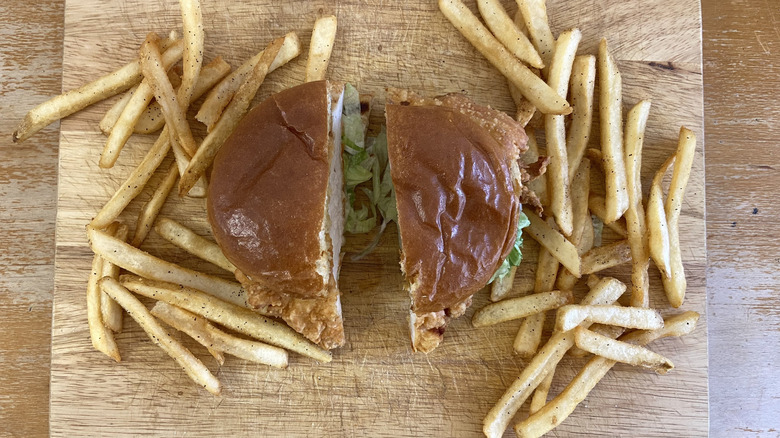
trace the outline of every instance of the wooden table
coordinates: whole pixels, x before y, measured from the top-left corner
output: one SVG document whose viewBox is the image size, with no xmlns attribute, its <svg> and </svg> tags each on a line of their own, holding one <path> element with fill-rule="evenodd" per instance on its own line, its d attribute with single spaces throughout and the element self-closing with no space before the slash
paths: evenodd
<svg viewBox="0 0 780 438">
<path fill-rule="evenodd" d="M 713 436 L 776 436 L 780 427 L 780 387 L 773 379 L 780 368 L 780 341 L 777 336 L 780 325 L 780 283 L 772 269 L 780 260 L 772 231 L 778 231 L 777 210 L 772 198 L 780 179 L 771 147 L 780 113 L 774 97 L 780 89 L 776 68 L 780 62 L 780 8 L 770 0 L 733 2 L 703 0 L 705 111 L 706 135 L 709 315 L 711 430 Z M 64 1 L 54 1 L 36 5 L 14 0 L 2 2 L 0 89 L 0 197 L 4 208 L 0 209 L 0 267 L 0 428 L 0 435 L 30 436 L 47 434 L 50 334 L 56 200 L 58 126 L 49 127 L 21 148 L 10 143 L 10 132 L 29 107 L 60 91 Z"/>
</svg>

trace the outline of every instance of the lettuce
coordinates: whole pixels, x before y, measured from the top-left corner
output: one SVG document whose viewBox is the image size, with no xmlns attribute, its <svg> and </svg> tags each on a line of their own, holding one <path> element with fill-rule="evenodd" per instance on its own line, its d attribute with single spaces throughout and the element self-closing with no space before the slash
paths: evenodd
<svg viewBox="0 0 780 438">
<path fill-rule="evenodd" d="M 512 266 L 519 266 L 522 260 L 522 248 L 523 244 L 522 229 L 530 225 L 530 222 L 526 215 L 521 211 L 518 220 L 516 239 L 513 247 L 508 256 L 503 261 L 488 283 L 492 283 L 494 280 L 502 278 L 509 273 Z"/>
</svg>

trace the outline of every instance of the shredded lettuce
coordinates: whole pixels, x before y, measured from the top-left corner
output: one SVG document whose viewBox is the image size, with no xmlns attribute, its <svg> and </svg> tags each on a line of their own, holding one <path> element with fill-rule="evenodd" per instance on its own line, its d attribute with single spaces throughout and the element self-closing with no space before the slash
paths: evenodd
<svg viewBox="0 0 780 438">
<path fill-rule="evenodd" d="M 518 219 L 517 232 L 516 239 L 513 247 L 508 256 L 503 261 L 488 283 L 492 283 L 494 280 L 502 278 L 507 275 L 513 266 L 519 266 L 522 260 L 522 248 L 523 244 L 522 229 L 530 225 L 530 221 L 524 213 L 520 212 Z"/>
</svg>

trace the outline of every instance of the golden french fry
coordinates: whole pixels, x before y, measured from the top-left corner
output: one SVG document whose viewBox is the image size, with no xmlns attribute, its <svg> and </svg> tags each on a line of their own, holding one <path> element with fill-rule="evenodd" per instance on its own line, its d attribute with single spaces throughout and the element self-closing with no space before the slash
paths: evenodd
<svg viewBox="0 0 780 438">
<path fill-rule="evenodd" d="M 523 126 L 527 125 L 533 117 L 536 112 L 536 107 L 524 97 L 518 88 L 510 81 L 508 81 L 508 87 L 512 98 L 516 106 L 516 113 L 515 120 Z"/>
<path fill-rule="evenodd" d="M 493 34 L 507 49 L 511 53 L 517 58 L 533 67 L 540 69 L 544 67 L 544 63 L 533 45 L 526 36 L 518 28 L 509 16 L 504 8 L 498 0 L 479 0 L 477 3 L 479 11 L 488 27 Z"/>
<path fill-rule="evenodd" d="M 624 307 L 612 305 L 566 305 L 558 308 L 556 320 L 556 330 L 566 332 L 585 322 L 620 326 L 621 327 L 648 330 L 655 330 L 663 327 L 663 319 L 656 310 L 645 308 Z"/>
<path fill-rule="evenodd" d="M 523 230 L 531 237 L 538 242 L 554 255 L 557 260 L 570 271 L 579 278 L 581 274 L 580 258 L 574 245 L 570 242 L 559 232 L 546 223 L 533 212 L 524 207 L 524 211 L 531 224 Z"/>
<path fill-rule="evenodd" d="M 270 65 L 276 57 L 284 41 L 284 38 L 277 38 L 266 48 L 263 55 L 251 74 L 236 92 L 232 100 L 212 131 L 206 136 L 197 152 L 193 157 L 182 176 L 179 186 L 179 195 L 182 196 L 188 192 L 211 164 L 218 151 L 246 113 L 253 98 L 264 80 Z"/>
<path fill-rule="evenodd" d="M 232 336 L 217 328 L 204 318 L 185 310 L 162 301 L 158 301 L 151 310 L 152 314 L 167 324 L 185 333 L 203 345 L 234 356 L 250 361 L 280 368 L 286 368 L 288 364 L 288 354 L 284 349 L 258 342 Z"/>
<path fill-rule="evenodd" d="M 171 146 L 179 173 L 180 176 L 184 174 L 189 166 L 192 158 L 176 141 L 175 137 L 171 137 Z M 187 196 L 195 198 L 202 198 L 206 196 L 207 186 L 204 175 L 202 175 L 187 193 Z"/>
<path fill-rule="evenodd" d="M 679 239 L 679 219 L 682 206 L 684 193 L 690 176 L 696 147 L 696 135 L 691 131 L 683 127 L 680 131 L 678 148 L 670 186 L 665 208 L 668 224 L 670 248 L 670 260 L 671 276 L 667 278 L 662 276 L 663 285 L 668 299 L 671 305 L 676 308 L 681 306 L 684 300 L 687 282 L 686 281 Z"/>
<path fill-rule="evenodd" d="M 163 180 L 162 180 L 150 199 L 144 206 L 139 214 L 131 244 L 136 247 L 139 247 L 145 239 L 175 183 L 179 175 L 178 171 L 176 167 L 176 163 L 172 163 L 169 168 Z"/>
<path fill-rule="evenodd" d="M 571 109 L 563 96 L 559 95 L 541 79 L 535 75 L 506 49 L 472 13 L 460 0 L 439 0 L 439 8 L 445 16 L 462 35 L 508 79 L 521 90 L 522 94 L 544 114 L 569 114 Z M 540 52 L 543 60 L 545 55 Z"/>
<path fill-rule="evenodd" d="M 196 234 L 196 233 L 175 221 L 168 218 L 158 218 L 154 228 L 159 235 L 171 243 L 200 258 L 224 269 L 232 273 L 237 269 L 224 255 L 218 245 Z"/>
<path fill-rule="evenodd" d="M 240 284 L 191 270 L 155 257 L 108 234 L 92 227 L 87 227 L 87 233 L 90 245 L 93 251 L 112 263 L 138 275 L 157 280 L 170 282 L 197 289 L 238 306 L 248 307 L 245 294 Z"/>
<path fill-rule="evenodd" d="M 514 351 L 519 355 L 523 357 L 532 357 L 537 351 L 541 342 L 543 328 L 546 317 L 545 311 L 526 317 L 522 322 L 513 344 Z M 534 282 L 534 291 L 538 293 L 552 291 L 554 286 L 559 264 L 558 260 L 545 248 L 540 248 Z"/>
<path fill-rule="evenodd" d="M 113 166 L 125 144 L 134 131 L 134 127 L 141 115 L 149 104 L 154 96 L 153 90 L 149 81 L 144 79 L 138 86 L 111 130 L 100 158 L 99 166 L 103 168 L 109 168 Z M 163 69 L 166 70 L 176 62 L 181 59 L 183 51 L 183 43 L 179 41 L 175 43 L 163 53 L 161 64 Z"/>
<path fill-rule="evenodd" d="M 183 36 L 185 48 L 182 61 L 183 69 L 182 82 L 177 93 L 177 102 L 185 113 L 193 97 L 195 86 L 198 81 L 203 61 L 204 43 L 204 38 L 203 19 L 200 4 L 200 0 L 180 0 L 180 5 L 182 17 L 183 31 Z"/>
<path fill-rule="evenodd" d="M 128 313 L 144 330 L 153 342 L 162 349 L 181 366 L 192 380 L 212 394 L 219 395 L 221 391 L 221 384 L 201 361 L 194 356 L 190 351 L 170 336 L 151 314 L 145 306 L 114 278 L 106 277 L 100 280 L 100 288 L 121 305 Z"/>
<path fill-rule="evenodd" d="M 539 158 L 540 154 L 534 128 L 526 127 L 526 132 L 528 139 L 527 145 L 528 147 L 527 151 L 522 156 L 523 163 L 530 164 L 535 163 Z M 544 175 L 529 182 L 528 186 L 537 196 L 543 206 L 549 206 L 549 198 L 547 190 L 547 179 Z"/>
<path fill-rule="evenodd" d="M 576 56 L 573 63 L 570 84 L 572 112 L 571 122 L 566 140 L 569 175 L 569 180 L 573 180 L 576 172 L 585 153 L 590 137 L 593 117 L 594 91 L 596 79 L 596 57 L 591 55 Z"/>
<path fill-rule="evenodd" d="M 306 70 L 305 82 L 317 81 L 325 79 L 330 58 L 335 41 L 337 26 L 337 18 L 331 15 L 319 18 L 315 22 L 312 32 L 309 53 Z"/>
<path fill-rule="evenodd" d="M 132 97 L 138 87 L 134 86 L 123 95 L 106 113 L 99 123 L 99 128 L 104 134 L 109 135 L 111 130 Z"/>
<path fill-rule="evenodd" d="M 531 294 L 521 297 L 509 299 L 489 304 L 475 312 L 472 319 L 472 323 L 474 327 L 482 327 L 527 317 L 537 313 L 555 309 L 563 305 L 569 304 L 574 300 L 571 291 L 551 291 Z"/>
<path fill-rule="evenodd" d="M 513 265 L 505 276 L 495 279 L 491 284 L 491 292 L 490 299 L 495 302 L 503 299 L 511 291 L 516 273 L 517 267 Z"/>
<path fill-rule="evenodd" d="M 573 229 L 573 222 L 566 140 L 565 123 L 565 115 L 548 115 L 544 117 L 545 135 L 547 143 L 546 152 L 551 159 L 548 168 L 547 176 L 550 201 L 550 211 L 554 217 L 562 233 L 567 236 L 571 236 Z M 550 63 L 547 84 L 561 96 L 567 96 L 568 88 L 574 59 L 581 36 L 581 32 L 576 28 L 561 33 L 555 44 L 554 55 Z"/>
<path fill-rule="evenodd" d="M 515 25 L 521 33 L 527 37 L 529 37 L 529 33 L 527 27 L 526 27 L 524 18 L 521 11 L 517 9 L 514 16 L 513 21 Z"/>
<path fill-rule="evenodd" d="M 550 339 L 533 358 L 496 404 L 489 412 L 483 422 L 483 432 L 487 438 L 497 438 L 502 437 L 510 421 L 525 401 L 545 377 L 557 364 L 569 348 L 574 344 L 573 337 L 570 333 L 554 333 Z"/>
<path fill-rule="evenodd" d="M 518 11 L 522 16 L 531 41 L 536 48 L 542 60 L 546 67 L 543 71 L 546 78 L 549 66 L 554 53 L 555 40 L 550 28 L 546 8 L 546 0 L 517 0 L 518 7 Z"/>
<path fill-rule="evenodd" d="M 615 340 L 579 326 L 574 329 L 575 342 L 576 346 L 585 351 L 614 361 L 652 369 L 661 374 L 665 374 L 674 367 L 673 363 L 667 358 L 650 350 L 643 347 Z"/>
<path fill-rule="evenodd" d="M 121 332 L 123 324 L 123 311 L 121 307 L 105 293 L 101 291 L 101 310 L 102 320 L 105 325 L 114 332 Z M 127 239 L 129 230 L 127 225 L 116 222 L 111 225 L 107 231 L 116 238 L 124 241 Z M 118 280 L 120 267 L 106 260 L 103 260 L 103 267 L 101 277 L 110 277 Z"/>
<path fill-rule="evenodd" d="M 529 410 L 529 414 L 532 414 L 538 411 L 547 403 L 547 399 L 549 392 L 555 373 L 555 368 L 552 368 L 536 388 L 531 399 Z"/>
<path fill-rule="evenodd" d="M 99 281 L 101 277 L 103 268 L 103 259 L 99 254 L 95 254 L 93 258 L 91 271 L 87 286 L 86 302 L 87 306 L 87 317 L 91 340 L 94 348 L 110 357 L 118 362 L 121 360 L 120 354 L 113 334 L 104 323 L 102 319 L 101 308 L 101 292 L 99 286 Z"/>
<path fill-rule="evenodd" d="M 592 230 L 592 221 L 588 210 L 588 206 L 590 182 L 590 161 L 586 159 L 580 162 L 579 168 L 571 182 L 572 213 L 573 215 L 573 232 L 569 239 L 575 246 L 580 257 L 592 248 L 592 239 L 584 239 L 585 234 L 589 226 Z M 578 278 L 572 274 L 567 269 L 562 268 L 558 276 L 557 281 L 558 289 L 563 290 L 572 290 L 576 284 Z"/>
<path fill-rule="evenodd" d="M 582 256 L 581 268 L 582 275 L 595 273 L 622 264 L 630 262 L 631 260 L 630 246 L 626 239 L 603 246 L 595 247 Z"/>
<path fill-rule="evenodd" d="M 598 71 L 600 90 L 600 114 L 601 146 L 603 154 L 603 165 L 606 178 L 606 212 L 605 223 L 613 222 L 622 216 L 628 207 L 629 200 L 628 196 L 623 139 L 622 116 L 622 80 L 615 61 L 608 49 L 606 38 L 602 39 L 599 46 L 598 61 Z"/>
<path fill-rule="evenodd" d="M 651 258 L 659 269 L 664 277 L 671 278 L 671 254 L 668 225 L 663 199 L 662 184 L 665 175 L 674 164 L 676 160 L 676 155 L 671 155 L 658 170 L 653 179 L 648 200 L 647 208 L 648 245 Z"/>
<path fill-rule="evenodd" d="M 150 33 L 141 48 L 139 56 L 144 77 L 153 90 L 155 99 L 160 105 L 167 124 L 179 143 L 190 156 L 195 154 L 197 147 L 189 125 L 187 121 L 185 108 L 181 106 L 164 68 L 158 44 L 158 38 L 155 33 Z"/>
<path fill-rule="evenodd" d="M 287 326 L 274 320 L 264 317 L 256 312 L 219 299 L 199 290 L 170 283 L 151 280 L 130 275 L 124 275 L 120 277 L 121 284 L 136 293 L 176 306 L 194 313 L 234 331 L 247 335 L 256 339 L 315 359 L 321 362 L 330 362 L 332 358 L 331 353 L 314 344 Z"/>
<path fill-rule="evenodd" d="M 625 284 L 614 278 L 608 277 L 604 277 L 592 283 L 592 287 L 589 284 L 590 290 L 582 300 L 581 305 L 612 305 L 621 296 L 625 293 L 627 288 Z"/>
<path fill-rule="evenodd" d="M 628 234 L 626 227 L 621 219 L 611 222 L 606 222 L 607 213 L 606 208 L 606 201 L 604 197 L 598 195 L 594 195 L 589 198 L 588 205 L 590 212 L 597 216 L 605 225 L 621 237 L 626 238 Z"/>
<path fill-rule="evenodd" d="M 261 51 L 247 61 L 217 84 L 211 91 L 204 101 L 196 115 L 196 119 L 207 126 L 207 131 L 211 132 L 227 106 L 240 86 L 244 83 L 262 57 L 265 51 Z M 283 44 L 274 60 L 268 69 L 268 73 L 284 65 L 301 53 L 301 41 L 295 32 L 291 32 L 285 35 Z"/>
<path fill-rule="evenodd" d="M 222 56 L 219 56 L 202 67 L 195 86 L 192 92 L 190 101 L 193 102 L 202 96 L 219 82 L 230 72 L 231 68 L 229 64 L 223 60 Z M 165 121 L 160 105 L 156 102 L 152 102 L 146 109 L 136 124 L 134 132 L 142 134 L 151 134 L 163 128 Z"/>
<path fill-rule="evenodd" d="M 593 332 L 611 339 L 615 339 L 622 335 L 626 330 L 622 327 L 600 324 L 591 324 L 588 328 L 588 324 L 584 324 L 577 327 L 587 327 L 587 329 Z M 570 356 L 579 358 L 588 356 L 589 353 L 581 349 L 575 345 L 575 346 L 570 349 L 568 353 Z"/>
<path fill-rule="evenodd" d="M 580 371 L 562 392 L 540 410 L 515 426 L 515 432 L 519 438 L 540 437 L 562 423 L 587 396 L 595 386 L 617 362 L 601 357 L 594 357 Z M 622 336 L 619 340 L 639 345 L 645 345 L 655 340 L 669 336 L 679 337 L 692 332 L 699 317 L 696 312 L 688 312 L 671 317 L 666 320 L 663 328 L 650 331 L 635 331 Z"/>
</svg>

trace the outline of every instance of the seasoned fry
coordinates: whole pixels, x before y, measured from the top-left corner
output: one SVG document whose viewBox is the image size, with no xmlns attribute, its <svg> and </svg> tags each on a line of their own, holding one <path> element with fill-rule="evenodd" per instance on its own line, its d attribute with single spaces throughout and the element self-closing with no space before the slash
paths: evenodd
<svg viewBox="0 0 780 438">
<path fill-rule="evenodd" d="M 264 80 L 270 65 L 276 57 L 284 41 L 284 38 L 276 38 L 267 48 L 251 74 L 238 90 L 222 116 L 217 123 L 212 131 L 206 136 L 197 152 L 193 157 L 182 176 L 179 186 L 179 195 L 182 196 L 188 192 L 211 164 L 219 149 L 246 113 L 253 98 Z"/>
<path fill-rule="evenodd" d="M 517 267 L 513 265 L 505 276 L 495 279 L 491 284 L 491 292 L 490 299 L 494 302 L 502 300 L 511 291 L 516 273 Z"/>
<path fill-rule="evenodd" d="M 632 256 L 632 281 L 631 306 L 638 307 L 649 307 L 649 279 L 648 272 L 650 257 L 647 241 L 645 213 L 642 198 L 641 173 L 641 162 L 644 134 L 651 105 L 650 101 L 645 100 L 640 102 L 631 109 L 627 115 L 625 133 L 625 158 L 628 187 L 629 205 L 625 213 L 627 234 Z"/>
<path fill-rule="evenodd" d="M 617 362 L 601 357 L 593 357 L 567 386 L 562 392 L 540 410 L 515 426 L 515 432 L 519 438 L 539 437 L 561 424 L 587 396 L 595 386 Z M 663 328 L 651 331 L 638 331 L 626 334 L 620 338 L 621 341 L 639 345 L 644 345 L 661 338 L 673 336 L 678 337 L 692 332 L 700 315 L 694 312 L 687 312 L 682 314 L 671 317 L 666 320 Z"/>
<path fill-rule="evenodd" d="M 539 158 L 540 154 L 534 128 L 526 127 L 526 132 L 528 139 L 527 145 L 528 147 L 527 151 L 522 156 L 522 160 L 527 164 L 535 163 Z M 535 193 L 543 206 L 549 206 L 549 198 L 547 190 L 547 180 L 546 175 L 533 180 L 528 183 L 528 187 Z"/>
<path fill-rule="evenodd" d="M 550 211 L 554 217 L 562 233 L 567 236 L 571 236 L 573 229 L 573 223 L 565 127 L 565 115 L 546 115 L 544 121 L 547 146 L 546 150 L 551 159 L 548 168 L 547 176 L 550 201 Z M 549 65 L 548 84 L 561 96 L 567 96 L 572 66 L 581 37 L 581 32 L 576 28 L 561 33 L 555 44 L 554 55 Z"/>
<path fill-rule="evenodd" d="M 578 326 L 574 330 L 575 342 L 576 346 L 585 351 L 612 360 L 628 364 L 652 369 L 661 374 L 665 374 L 674 367 L 673 363 L 665 357 L 643 347 L 615 340 Z"/>
<path fill-rule="evenodd" d="M 122 96 L 106 113 L 99 123 L 99 128 L 104 134 L 109 135 L 111 130 L 132 97 L 138 87 L 139 86 L 134 86 L 124 94 Z"/>
<path fill-rule="evenodd" d="M 552 368 L 536 388 L 531 399 L 529 410 L 529 414 L 532 414 L 538 411 L 547 403 L 547 399 L 549 392 L 555 373 L 555 368 Z"/>
<path fill-rule="evenodd" d="M 132 239 L 132 245 L 136 247 L 140 246 L 147 236 L 165 201 L 175 184 L 179 174 L 176 167 L 176 163 L 172 163 L 166 173 L 166 175 L 157 188 L 150 199 L 144 206 L 139 214 L 136 225 L 134 235 Z"/>
<path fill-rule="evenodd" d="M 545 312 L 540 312 L 524 319 L 514 341 L 513 347 L 515 352 L 522 357 L 531 357 L 536 353 L 541 342 L 543 328 L 546 317 Z M 549 251 L 544 248 L 540 248 L 534 286 L 534 291 L 538 293 L 552 291 L 554 286 L 559 264 L 557 260 Z"/>
<path fill-rule="evenodd" d="M 581 268 L 583 275 L 595 273 L 622 264 L 630 262 L 631 260 L 630 246 L 627 240 L 623 240 L 602 246 L 595 247 L 582 256 Z"/>
<path fill-rule="evenodd" d="M 659 269 L 664 277 L 671 278 L 671 254 L 668 225 L 663 199 L 663 194 L 661 185 L 665 175 L 674 164 L 676 160 L 676 155 L 671 155 L 658 170 L 655 175 L 652 182 L 647 207 L 648 244 L 651 258 Z"/>
<path fill-rule="evenodd" d="M 141 115 L 149 104 L 154 96 L 153 90 L 148 80 L 144 79 L 138 86 L 133 95 L 123 110 L 119 118 L 113 126 L 111 130 L 105 146 L 100 158 L 99 165 L 103 168 L 109 168 L 113 166 L 125 144 L 134 131 L 134 127 Z M 163 53 L 161 65 L 165 71 L 172 65 L 181 59 L 183 51 L 183 43 L 179 40 Z"/>
<path fill-rule="evenodd" d="M 87 286 L 86 302 L 87 304 L 87 317 L 91 340 L 94 348 L 110 357 L 118 362 L 121 360 L 120 354 L 112 332 L 106 326 L 102 320 L 101 307 L 101 292 L 99 286 L 99 281 L 102 274 L 103 258 L 96 253 L 93 258 L 91 271 Z"/>
<path fill-rule="evenodd" d="M 533 67 L 540 69 L 544 67 L 544 63 L 536 50 L 525 34 L 522 33 L 514 23 L 498 0 L 479 0 L 477 3 L 480 13 L 488 27 L 498 40 L 506 47 L 509 52 L 522 61 Z"/>
<path fill-rule="evenodd" d="M 254 311 L 224 301 L 199 290 L 170 283 L 156 281 L 130 275 L 123 275 L 120 279 L 122 285 L 138 294 L 162 301 L 189 311 L 232 330 L 249 336 L 261 341 L 284 348 L 315 359 L 321 362 L 330 362 L 332 357 L 330 352 L 312 343 L 301 335 L 285 325 L 265 317 Z"/>
<path fill-rule="evenodd" d="M 606 38 L 602 39 L 599 46 L 598 61 L 598 72 L 600 88 L 600 111 L 601 145 L 604 158 L 603 165 L 606 178 L 606 212 L 605 223 L 613 222 L 622 216 L 628 207 L 629 202 L 627 186 L 622 122 L 622 79 L 616 63 L 608 49 Z"/>
<path fill-rule="evenodd" d="M 204 101 L 196 115 L 196 119 L 206 125 L 208 132 L 211 132 L 227 106 L 240 86 L 244 83 L 264 54 L 263 50 L 248 60 L 215 86 Z M 295 32 L 291 32 L 285 35 L 283 44 L 268 70 L 269 73 L 284 65 L 301 53 L 301 41 Z"/>
<path fill-rule="evenodd" d="M 170 282 L 197 289 L 238 306 L 248 307 L 244 291 L 238 283 L 232 282 L 191 270 L 155 257 L 118 239 L 92 227 L 87 227 L 87 233 L 90 245 L 93 251 L 112 263 L 134 273 L 151 279 Z"/>
<path fill-rule="evenodd" d="M 627 289 L 626 285 L 614 278 L 606 277 L 602 279 L 598 279 L 595 275 L 591 275 L 588 279 L 589 292 L 580 302 L 581 305 L 613 305 L 619 297 L 623 295 Z M 592 326 L 615 328 L 621 332 L 614 335 L 613 339 L 622 334 L 623 328 L 619 327 L 587 323 L 588 322 L 579 324 L 580 327 L 589 328 L 596 331 Z M 583 357 L 587 353 L 575 346 L 570 349 L 569 354 L 575 357 Z M 555 328 L 560 331 L 560 326 Z"/>
<path fill-rule="evenodd" d="M 592 248 L 592 239 L 586 239 L 586 231 L 592 228 L 592 221 L 588 209 L 588 205 L 590 182 L 590 161 L 586 159 L 581 162 L 577 172 L 571 182 L 571 189 L 573 220 L 573 232 L 569 239 L 571 243 L 575 245 L 578 253 L 581 256 Z M 566 268 L 561 268 L 557 281 L 558 289 L 563 290 L 572 290 L 576 284 L 578 278 L 572 274 Z"/>
<path fill-rule="evenodd" d="M 288 355 L 286 351 L 280 348 L 259 342 L 247 340 L 230 335 L 217 328 L 204 318 L 185 310 L 162 301 L 158 301 L 151 310 L 151 314 L 178 330 L 182 331 L 203 345 L 249 361 L 268 365 L 280 368 L 286 368 L 288 364 Z"/>
<path fill-rule="evenodd" d="M 536 107 L 524 97 L 518 88 L 510 81 L 508 81 L 508 87 L 512 98 L 516 106 L 516 113 L 515 120 L 523 126 L 527 126 L 530 121 L 536 112 Z"/>
<path fill-rule="evenodd" d="M 685 190 L 691 172 L 696 145 L 696 137 L 693 132 L 683 127 L 680 131 L 679 141 L 673 173 L 665 208 L 667 218 L 670 248 L 670 260 L 671 276 L 667 278 L 662 276 L 663 285 L 668 299 L 671 305 L 676 308 L 681 306 L 684 300 L 687 282 L 686 281 L 679 239 L 679 219 Z"/>
<path fill-rule="evenodd" d="M 128 313 L 144 330 L 153 342 L 162 349 L 181 366 L 190 378 L 209 392 L 215 395 L 219 395 L 221 391 L 221 384 L 205 366 L 202 362 L 198 359 L 186 348 L 170 336 L 164 328 L 159 324 L 146 307 L 115 279 L 106 277 L 100 280 L 100 288 L 109 295 L 123 307 Z"/>
<path fill-rule="evenodd" d="M 172 136 L 171 141 L 171 146 L 179 173 L 179 175 L 183 175 L 190 163 L 192 158 L 175 140 Z M 187 196 L 195 198 L 202 198 L 206 196 L 206 191 L 207 185 L 204 176 L 201 176 L 187 193 Z"/>
<path fill-rule="evenodd" d="M 596 216 L 609 228 L 621 237 L 626 238 L 628 234 L 625 223 L 621 219 L 611 222 L 606 222 L 607 213 L 606 208 L 606 201 L 604 197 L 598 195 L 594 195 L 589 198 L 588 205 L 590 212 Z"/>
<path fill-rule="evenodd" d="M 581 276 L 580 258 L 574 245 L 565 238 L 562 234 L 551 227 L 534 213 L 525 207 L 524 210 L 530 221 L 530 225 L 524 229 L 526 233 L 543 246 L 555 256 L 557 260 L 577 277 Z"/>
<path fill-rule="evenodd" d="M 101 314 L 104 325 L 114 332 L 121 332 L 123 324 L 123 311 L 121 307 L 105 293 L 101 291 Z M 116 222 L 111 225 L 107 231 L 116 238 L 126 242 L 128 235 L 129 229 L 127 225 Z M 110 277 L 118 280 L 120 268 L 107 260 L 103 260 L 103 267 L 101 277 Z"/>
<path fill-rule="evenodd" d="M 490 438 L 498 438 L 502 436 L 512 418 L 532 392 L 557 364 L 569 348 L 574 344 L 573 337 L 570 333 L 554 333 L 550 339 L 533 358 L 496 404 L 489 412 L 483 422 L 483 433 Z"/>
<path fill-rule="evenodd" d="M 173 244 L 198 257 L 224 269 L 232 273 L 237 268 L 226 258 L 217 244 L 209 241 L 184 226 L 173 220 L 168 218 L 159 218 L 154 227 L 155 230 L 159 235 Z"/>
<path fill-rule="evenodd" d="M 335 40 L 337 28 L 337 18 L 331 15 L 319 18 L 315 22 L 312 32 L 309 53 L 306 70 L 305 82 L 317 81 L 325 79 L 330 58 Z"/>
<path fill-rule="evenodd" d="M 439 0 L 439 7 L 442 12 L 459 32 L 508 79 L 521 90 L 522 94 L 544 114 L 569 114 L 571 109 L 563 96 L 559 95 L 511 54 L 507 50 L 469 10 L 460 0 Z M 544 54 L 540 52 L 543 60 L 545 59 Z"/>
<path fill-rule="evenodd" d="M 522 16 L 524 20 L 525 26 L 529 34 L 530 39 L 536 48 L 545 66 L 549 66 L 553 56 L 555 41 L 554 37 L 550 29 L 546 8 L 546 0 L 517 0 L 518 7 L 518 11 Z M 546 78 L 549 69 L 544 69 L 543 72 Z"/>
<path fill-rule="evenodd" d="M 653 309 L 643 308 L 624 307 L 612 305 L 567 305 L 557 309 L 556 328 L 564 332 L 572 330 L 583 322 L 596 323 L 646 330 L 654 330 L 663 327 L 663 320 L 659 313 Z"/>
<path fill-rule="evenodd" d="M 573 297 L 571 291 L 551 291 L 532 294 L 521 297 L 505 300 L 490 304 L 478 310 L 474 315 L 472 319 L 472 323 L 474 327 L 482 327 L 527 317 L 540 312 L 545 312 L 549 310 L 556 309 L 561 306 L 572 303 Z"/>
<path fill-rule="evenodd" d="M 596 79 L 596 57 L 591 55 L 576 56 L 573 63 L 570 84 L 572 116 L 566 140 L 569 175 L 569 180 L 573 180 L 574 176 L 585 153 L 590 137 L 593 117 L 594 91 Z"/>
<path fill-rule="evenodd" d="M 524 18 L 521 11 L 517 9 L 514 16 L 513 21 L 515 25 L 521 33 L 527 37 L 529 37 L 529 33 L 527 27 L 526 27 Z"/>
<path fill-rule="evenodd" d="M 182 82 L 177 93 L 177 102 L 186 115 L 186 111 L 193 97 L 194 89 L 199 78 L 203 61 L 204 41 L 205 37 L 204 33 L 202 12 L 200 5 L 200 0 L 180 0 L 180 5 L 182 17 L 183 31 L 183 36 L 185 48 L 182 61 L 183 69 Z"/>
</svg>

